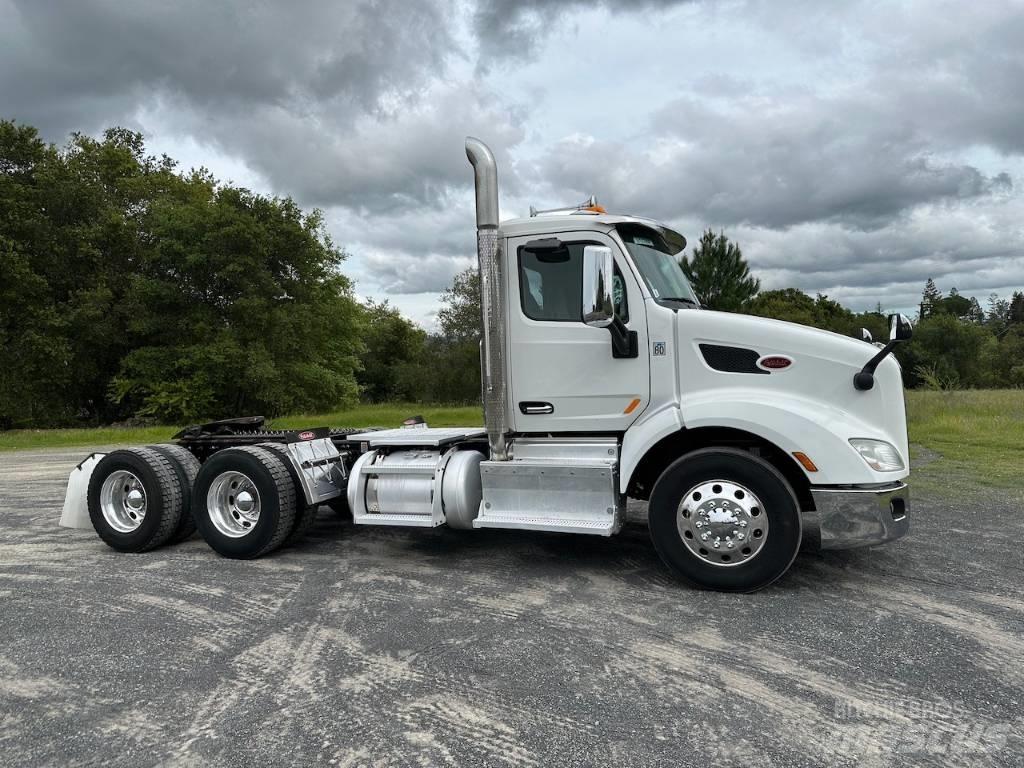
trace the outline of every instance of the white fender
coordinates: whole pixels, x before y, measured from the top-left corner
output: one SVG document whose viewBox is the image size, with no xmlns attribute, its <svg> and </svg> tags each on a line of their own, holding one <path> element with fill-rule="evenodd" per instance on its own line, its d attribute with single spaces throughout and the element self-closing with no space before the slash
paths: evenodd
<svg viewBox="0 0 1024 768">
<path fill-rule="evenodd" d="M 667 407 L 634 425 L 624 436 L 621 460 L 620 488 L 624 493 L 635 469 L 647 451 L 663 438 L 682 428 L 720 427 L 738 429 L 758 436 L 791 455 L 798 450 L 811 458 L 819 471 L 812 473 L 802 470 L 813 485 L 887 483 L 905 478 L 910 471 L 880 473 L 870 468 L 848 441 L 853 437 L 870 437 L 888 440 L 899 446 L 894 436 L 879 433 L 878 427 L 866 424 L 853 414 L 822 401 L 748 389 L 737 388 L 715 391 L 706 391 L 684 398 L 681 408 Z"/>
<path fill-rule="evenodd" d="M 70 474 L 67 489 L 66 496 L 59 525 L 76 529 L 93 529 L 88 511 L 87 496 L 90 478 L 97 464 L 106 454 L 98 453 L 93 453 L 80 463 Z"/>
<path fill-rule="evenodd" d="M 682 409 L 684 423 L 687 428 L 724 427 L 742 430 L 756 435 L 773 444 L 791 456 L 796 450 L 805 453 L 818 468 L 818 472 L 803 471 L 813 485 L 886 483 L 901 479 L 910 471 L 881 473 L 871 469 L 848 441 L 853 437 L 868 437 L 895 441 L 892 436 L 879 433 L 878 427 L 866 424 L 854 414 L 823 401 L 803 397 L 781 395 L 777 392 L 760 392 L 756 390 L 736 388 L 717 392 L 705 392 L 684 402 Z"/>
<path fill-rule="evenodd" d="M 682 415 L 677 404 L 670 404 L 654 412 L 646 413 L 628 429 L 623 438 L 620 460 L 620 491 L 624 494 L 635 469 L 648 450 L 660 440 L 682 429 L 683 425 Z"/>
</svg>

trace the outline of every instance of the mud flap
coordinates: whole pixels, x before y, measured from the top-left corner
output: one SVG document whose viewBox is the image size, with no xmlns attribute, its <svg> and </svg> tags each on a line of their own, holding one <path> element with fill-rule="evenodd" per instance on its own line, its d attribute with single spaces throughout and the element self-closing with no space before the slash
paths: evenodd
<svg viewBox="0 0 1024 768">
<path fill-rule="evenodd" d="M 65 500 L 61 517 L 59 522 L 60 526 L 78 529 L 93 529 L 89 514 L 87 497 L 90 478 L 97 464 L 107 454 L 99 453 L 92 453 L 72 471 L 69 478 Z"/>
</svg>

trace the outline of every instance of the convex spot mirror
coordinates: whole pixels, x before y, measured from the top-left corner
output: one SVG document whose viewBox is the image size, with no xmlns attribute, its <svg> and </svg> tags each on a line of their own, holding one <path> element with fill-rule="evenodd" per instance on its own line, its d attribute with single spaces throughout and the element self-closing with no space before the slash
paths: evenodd
<svg viewBox="0 0 1024 768">
<path fill-rule="evenodd" d="M 888 317 L 890 328 L 890 341 L 906 341 L 912 338 L 913 328 L 911 321 L 904 314 L 892 314 Z"/>
<path fill-rule="evenodd" d="M 528 252 L 534 254 L 538 261 L 545 263 L 564 263 L 569 261 L 570 257 L 570 253 L 562 241 L 555 237 L 540 239 L 528 242 L 524 249 Z"/>
<path fill-rule="evenodd" d="M 582 289 L 582 321 L 590 327 L 605 328 L 611 325 L 614 320 L 613 277 L 614 263 L 611 248 L 604 246 L 586 245 L 583 252 Z"/>
</svg>

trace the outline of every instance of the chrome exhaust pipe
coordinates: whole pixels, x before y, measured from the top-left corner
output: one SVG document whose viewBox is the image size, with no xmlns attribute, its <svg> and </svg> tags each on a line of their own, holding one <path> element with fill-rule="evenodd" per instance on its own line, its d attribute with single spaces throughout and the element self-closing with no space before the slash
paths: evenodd
<svg viewBox="0 0 1024 768">
<path fill-rule="evenodd" d="M 482 371 L 483 406 L 491 459 L 502 461 L 508 459 L 506 435 L 509 427 L 507 396 L 507 358 L 505 351 L 503 282 L 502 277 L 503 259 L 498 230 L 499 219 L 497 169 L 493 153 L 484 143 L 474 137 L 467 137 L 465 146 L 467 156 L 474 169 L 476 204 L 478 264 L 480 282 L 483 340 Z"/>
</svg>

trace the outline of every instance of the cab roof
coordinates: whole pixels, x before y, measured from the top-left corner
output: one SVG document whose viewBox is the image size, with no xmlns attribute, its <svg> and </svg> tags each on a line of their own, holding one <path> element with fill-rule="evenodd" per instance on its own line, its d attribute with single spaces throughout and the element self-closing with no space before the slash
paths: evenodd
<svg viewBox="0 0 1024 768">
<path fill-rule="evenodd" d="M 585 230 L 597 231 L 607 233 L 620 224 L 637 224 L 668 235 L 665 239 L 675 248 L 674 253 L 681 251 L 686 245 L 685 237 L 658 221 L 649 218 L 626 215 L 579 211 L 565 214 L 543 214 L 526 218 L 517 218 L 500 221 L 499 230 L 505 237 L 515 237 L 532 235 Z"/>
</svg>

